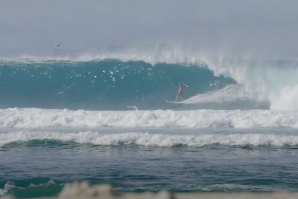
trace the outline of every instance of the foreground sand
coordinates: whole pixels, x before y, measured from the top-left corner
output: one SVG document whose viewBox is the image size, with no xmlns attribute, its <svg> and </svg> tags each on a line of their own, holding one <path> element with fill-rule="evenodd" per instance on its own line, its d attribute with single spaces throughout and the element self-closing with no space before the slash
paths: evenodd
<svg viewBox="0 0 298 199">
<path fill-rule="evenodd" d="M 148 192 L 142 193 L 120 193 L 115 190 L 109 185 L 104 185 L 90 186 L 88 183 L 84 182 L 80 183 L 67 184 L 58 196 L 59 197 L 43 198 L 41 199 L 298 199 L 298 192 L 287 192 L 265 193 L 201 193 L 173 193 L 166 191 L 162 191 L 155 193 Z M 14 199 L 14 196 L 5 196 L 0 199 Z"/>
</svg>

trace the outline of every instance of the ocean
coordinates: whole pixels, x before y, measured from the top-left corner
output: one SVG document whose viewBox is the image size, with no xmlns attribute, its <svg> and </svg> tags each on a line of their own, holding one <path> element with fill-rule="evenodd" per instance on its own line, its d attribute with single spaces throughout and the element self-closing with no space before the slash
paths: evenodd
<svg viewBox="0 0 298 199">
<path fill-rule="evenodd" d="M 13 194 L 20 198 L 57 195 L 65 183 L 87 181 L 93 184 L 112 184 L 118 191 L 135 192 L 166 190 L 178 192 L 253 192 L 298 191 L 298 112 L 296 107 L 298 62 L 281 60 L 267 60 L 259 62 L 231 61 L 221 60 L 215 64 L 209 61 L 161 61 L 153 62 L 141 58 L 137 59 L 106 58 L 89 60 L 71 59 L 3 59 L 0 64 L 0 195 Z M 183 98 L 178 103 L 168 103 L 175 100 L 179 82 L 187 84 Z"/>
</svg>

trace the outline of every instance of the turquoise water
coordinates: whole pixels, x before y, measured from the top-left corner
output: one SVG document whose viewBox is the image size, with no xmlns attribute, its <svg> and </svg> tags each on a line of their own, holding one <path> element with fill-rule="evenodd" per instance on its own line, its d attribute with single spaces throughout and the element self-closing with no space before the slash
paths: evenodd
<svg viewBox="0 0 298 199">
<path fill-rule="evenodd" d="M 200 66 L 196 65 L 189 66 L 178 64 L 170 64 L 162 63 L 153 65 L 142 61 L 133 61 L 125 62 L 117 60 L 104 60 L 102 61 L 72 62 L 71 61 L 21 62 L 0 62 L 0 91 L 2 95 L 0 102 L 0 107 L 4 108 L 9 107 L 64 108 L 69 108 L 98 109 L 102 110 L 111 109 L 127 109 L 126 105 L 132 105 L 147 109 L 168 108 L 167 100 L 174 100 L 179 82 L 184 82 L 191 86 L 187 90 L 185 98 L 200 92 L 204 92 L 220 88 L 235 82 L 228 78 L 214 76 L 213 72 L 209 70 L 203 65 Z"/>
<path fill-rule="evenodd" d="M 93 184 L 111 184 L 119 191 L 139 192 L 166 189 L 179 192 L 191 192 L 195 191 L 210 192 L 218 191 L 231 192 L 298 191 L 298 158 L 296 153 L 298 144 L 298 112 L 294 110 L 273 110 L 269 99 L 261 101 L 257 95 L 248 95 L 247 88 L 255 88 L 252 78 L 247 85 L 241 84 L 242 74 L 233 76 L 223 75 L 213 72 L 207 64 L 160 63 L 154 64 L 141 61 L 124 61 L 110 59 L 106 60 L 80 61 L 49 60 L 45 61 L 21 60 L 0 62 L 0 195 L 12 194 L 22 198 L 57 195 L 65 183 L 86 180 Z M 183 82 L 189 85 L 185 92 L 184 100 L 174 104 L 165 101 L 174 100 L 179 82 Z M 292 78 L 280 78 L 276 88 L 284 82 L 294 83 Z M 253 67 L 248 72 L 264 73 Z M 282 75 L 282 71 L 276 72 L 277 66 L 270 73 Z M 270 87 L 263 85 L 262 89 L 267 88 L 269 95 Z M 295 69 L 292 64 L 287 70 Z M 237 73 L 239 69 L 229 71 Z"/>
</svg>

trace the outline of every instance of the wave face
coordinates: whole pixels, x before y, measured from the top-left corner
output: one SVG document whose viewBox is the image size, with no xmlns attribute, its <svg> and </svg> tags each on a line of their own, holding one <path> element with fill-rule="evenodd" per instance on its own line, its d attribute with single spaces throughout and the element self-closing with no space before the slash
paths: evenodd
<svg viewBox="0 0 298 199">
<path fill-rule="evenodd" d="M 148 109 L 155 108 L 168 108 L 169 104 L 164 102 L 167 100 L 174 100 L 179 82 L 184 82 L 190 86 L 185 93 L 186 98 L 192 95 L 221 88 L 229 84 L 235 83 L 232 79 L 214 75 L 205 65 L 194 65 L 190 66 L 181 64 L 168 64 L 164 63 L 156 64 L 151 64 L 141 61 L 122 61 L 111 59 L 110 60 L 94 61 L 17 61 L 2 61 L 0 64 L 0 89 L 1 95 L 0 104 L 1 108 L 14 107 L 64 108 L 101 109 L 127 109 L 127 106 L 135 106 Z"/>
</svg>

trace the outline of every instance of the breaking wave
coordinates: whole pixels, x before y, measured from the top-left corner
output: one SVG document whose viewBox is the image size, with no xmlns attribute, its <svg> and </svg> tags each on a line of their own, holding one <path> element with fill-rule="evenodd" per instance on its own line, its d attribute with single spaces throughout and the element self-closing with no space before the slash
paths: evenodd
<svg viewBox="0 0 298 199">
<path fill-rule="evenodd" d="M 148 50 L 143 49 L 139 50 L 133 49 L 122 52 L 103 53 L 98 55 L 85 54 L 76 57 L 24 58 L 18 61 L 13 60 L 5 60 L 1 62 L 0 73 L 2 77 L 0 91 L 4 94 L 0 104 L 3 108 L 16 106 L 17 107 L 63 108 L 114 109 L 125 109 L 127 105 L 132 105 L 147 109 L 172 108 L 163 101 L 174 100 L 178 82 L 185 82 L 190 86 L 186 93 L 185 99 L 195 96 L 200 95 L 199 101 L 192 98 L 186 103 L 194 105 L 197 101 L 199 105 L 188 107 L 193 108 L 242 109 L 258 108 L 276 110 L 298 110 L 298 83 L 297 79 L 298 73 L 298 62 L 294 60 L 278 60 L 274 59 L 268 60 L 254 59 L 249 57 L 241 58 L 228 58 L 223 55 L 215 55 L 175 47 L 165 49 L 159 48 Z M 229 92 L 221 98 L 225 87 L 229 89 L 231 85 L 236 86 L 233 92 Z M 29 88 L 33 86 L 35 92 L 29 92 Z M 216 106 L 210 105 L 209 101 L 216 102 Z M 201 101 L 208 102 L 207 106 Z M 17 101 L 22 97 L 24 101 Z M 228 102 L 227 106 L 221 106 Z"/>
</svg>

